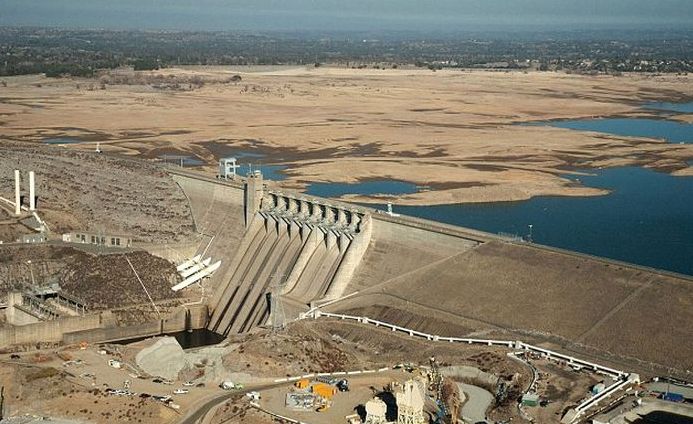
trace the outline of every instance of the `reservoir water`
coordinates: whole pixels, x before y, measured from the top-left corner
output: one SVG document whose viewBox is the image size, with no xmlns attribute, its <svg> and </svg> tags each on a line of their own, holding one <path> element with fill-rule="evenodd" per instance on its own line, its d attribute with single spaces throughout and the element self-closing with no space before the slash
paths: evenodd
<svg viewBox="0 0 693 424">
<path fill-rule="evenodd" d="M 592 131 L 625 136 L 658 138 L 667 140 L 672 143 L 693 143 L 693 125 L 682 122 L 660 119 L 628 118 L 606 118 L 604 119 L 570 120 L 558 121 L 553 121 L 543 124 L 556 127 L 584 131 Z"/>
<path fill-rule="evenodd" d="M 683 103 L 659 102 L 652 102 L 643 106 L 647 109 L 650 109 L 666 111 L 670 111 L 682 113 L 693 113 L 693 102 Z"/>
<path fill-rule="evenodd" d="M 529 237 L 529 225 L 532 225 L 532 240 L 538 243 L 685 274 L 693 275 L 693 177 L 679 177 L 638 167 L 623 167 L 598 170 L 584 170 L 594 175 L 580 177 L 580 182 L 587 186 L 603 188 L 611 191 L 609 195 L 593 197 L 536 197 L 526 201 L 432 206 L 396 206 L 394 212 L 495 233 L 506 233 Z M 662 138 L 672 143 L 693 143 L 693 125 L 662 119 L 607 118 L 569 121 L 554 121 L 539 124 L 585 131 L 594 131 L 622 135 Z M 398 181 L 383 181 L 348 184 L 313 184 L 307 188 L 308 193 L 326 197 L 337 197 L 347 194 L 406 194 L 417 188 L 414 184 Z M 645 105 L 649 108 L 684 113 L 693 109 L 693 103 L 679 104 L 658 103 Z M 374 205 L 380 209 L 386 209 L 386 205 Z"/>
<path fill-rule="evenodd" d="M 282 171 L 288 168 L 284 165 L 280 165 L 252 164 L 250 165 L 239 160 L 239 167 L 237 170 L 238 175 L 246 176 L 251 170 L 259 170 L 263 173 L 263 178 L 275 181 L 280 181 L 286 179 L 286 175 Z"/>
<path fill-rule="evenodd" d="M 395 212 L 451 224 L 473 228 L 493 233 L 503 232 L 528 237 L 531 224 L 533 242 L 657 268 L 693 275 L 693 178 L 673 176 L 638 167 L 601 169 L 592 176 L 581 176 L 580 180 L 584 185 L 612 190 L 609 195 L 592 197 L 536 197 L 526 201 L 428 206 L 395 206 Z M 376 205 L 380 209 L 385 209 L 385 205 Z"/>
<path fill-rule="evenodd" d="M 67 137 L 52 137 L 50 138 L 46 138 L 41 141 L 44 143 L 50 145 L 78 144 L 83 142 L 83 141 L 75 138 Z"/>
</svg>

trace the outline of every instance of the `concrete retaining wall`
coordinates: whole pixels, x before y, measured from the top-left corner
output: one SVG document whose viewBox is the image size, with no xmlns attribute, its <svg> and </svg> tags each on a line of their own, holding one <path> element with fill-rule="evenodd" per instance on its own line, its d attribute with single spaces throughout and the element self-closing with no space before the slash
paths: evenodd
<svg viewBox="0 0 693 424">
<path fill-rule="evenodd" d="M 12 345 L 19 344 L 43 342 L 61 342 L 70 343 L 108 341 L 150 336 L 193 329 L 200 329 L 206 326 L 208 318 L 208 305 L 190 305 L 163 319 L 140 324 L 121 327 L 110 326 L 109 313 L 93 314 L 77 317 L 68 317 L 20 326 L 13 326 L 0 329 L 0 348 L 4 348 Z"/>
<path fill-rule="evenodd" d="M 41 322 L 37 317 L 26 311 L 19 305 L 13 304 L 11 301 L 5 311 L 6 319 L 7 323 L 16 326 L 22 326 Z"/>
<path fill-rule="evenodd" d="M 84 341 L 91 343 L 122 340 L 134 338 L 155 336 L 166 333 L 171 333 L 193 329 L 200 329 L 206 327 L 208 316 L 208 309 L 206 305 L 191 305 L 164 319 L 151 321 L 140 324 L 121 327 L 100 328 L 81 331 L 77 331 L 64 334 L 62 341 L 68 344 L 78 343 Z"/>
<path fill-rule="evenodd" d="M 83 342 L 93 343 L 120 340 L 141 337 L 155 336 L 162 333 L 160 321 L 147 322 L 147 323 L 122 327 L 100 328 L 71 332 L 63 335 L 62 340 L 65 344 L 73 344 Z"/>
<path fill-rule="evenodd" d="M 203 328 L 207 325 L 208 311 L 207 305 L 190 305 L 177 311 L 163 319 L 146 322 L 141 324 L 131 325 L 124 327 L 118 327 L 100 328 L 71 332 L 64 335 L 62 340 L 67 344 L 86 342 L 92 343 L 131 339 L 142 337 L 151 337 L 166 333 L 175 333 L 179 331 L 190 330 L 196 330 Z"/>
<path fill-rule="evenodd" d="M 100 314 L 91 314 L 78 317 L 68 317 L 15 327 L 9 327 L 0 329 L 0 348 L 16 344 L 44 342 L 58 342 L 62 341 L 64 333 L 101 328 L 103 321 Z"/>
</svg>

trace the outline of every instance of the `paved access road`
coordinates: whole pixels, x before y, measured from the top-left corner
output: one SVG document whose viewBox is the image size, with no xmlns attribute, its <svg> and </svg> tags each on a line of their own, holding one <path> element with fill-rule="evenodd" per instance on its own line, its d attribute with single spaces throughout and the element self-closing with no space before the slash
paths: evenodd
<svg viewBox="0 0 693 424">
<path fill-rule="evenodd" d="M 239 394 L 244 395 L 252 391 L 259 391 L 279 386 L 291 384 L 291 383 L 284 382 L 282 383 L 275 383 L 259 385 L 254 385 L 251 387 L 246 387 L 242 390 L 234 390 L 215 395 L 213 397 L 205 402 L 204 399 L 199 400 L 204 403 L 199 406 L 197 409 L 189 411 L 182 419 L 178 421 L 178 424 L 195 424 L 202 421 L 203 418 L 216 406 L 228 400 L 232 397 Z"/>
<path fill-rule="evenodd" d="M 461 410 L 461 414 L 463 418 L 472 422 L 476 422 L 485 421 L 486 417 L 486 412 L 493 400 L 493 395 L 485 389 L 475 386 L 463 383 L 457 383 L 461 392 L 464 392 L 467 396 L 467 400 L 464 404 Z"/>
</svg>

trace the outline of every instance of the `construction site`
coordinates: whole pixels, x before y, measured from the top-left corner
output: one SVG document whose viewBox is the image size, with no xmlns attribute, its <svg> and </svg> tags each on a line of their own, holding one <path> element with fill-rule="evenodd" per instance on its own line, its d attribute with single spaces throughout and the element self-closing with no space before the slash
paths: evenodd
<svg viewBox="0 0 693 424">
<path fill-rule="evenodd" d="M 264 423 L 268 422 L 378 424 L 550 422 L 623 422 L 629 414 L 661 413 L 693 418 L 693 371 L 691 277 L 564 251 L 528 242 L 406 216 L 287 189 L 257 170 L 242 175 L 236 171 L 242 158 L 222 157 L 215 175 L 144 158 L 125 157 L 115 152 L 2 141 L 0 164 L 0 326 L 0 412 L 5 419 L 26 420 L 48 417 L 66 422 Z"/>
</svg>

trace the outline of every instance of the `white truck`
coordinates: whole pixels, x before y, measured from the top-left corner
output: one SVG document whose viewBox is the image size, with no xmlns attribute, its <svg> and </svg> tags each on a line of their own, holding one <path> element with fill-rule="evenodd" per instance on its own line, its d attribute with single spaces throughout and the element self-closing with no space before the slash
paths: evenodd
<svg viewBox="0 0 693 424">
<path fill-rule="evenodd" d="M 243 385 L 239 383 L 235 383 L 231 381 L 224 381 L 220 384 L 220 388 L 224 390 L 238 390 L 243 389 Z"/>
</svg>

